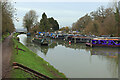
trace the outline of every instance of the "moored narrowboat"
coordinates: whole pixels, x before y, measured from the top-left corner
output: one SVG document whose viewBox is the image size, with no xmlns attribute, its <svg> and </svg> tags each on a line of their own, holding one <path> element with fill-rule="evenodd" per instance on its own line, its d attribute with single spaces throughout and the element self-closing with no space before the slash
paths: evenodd
<svg viewBox="0 0 120 80">
<path fill-rule="evenodd" d="M 62 34 L 57 34 L 55 38 L 58 39 L 64 39 L 64 35 Z"/>
<path fill-rule="evenodd" d="M 33 37 L 32 42 L 41 43 L 42 38 L 34 38 Z"/>
<path fill-rule="evenodd" d="M 41 40 L 41 45 L 45 45 L 48 46 L 48 42 L 49 44 L 48 40 L 44 38 L 44 39 Z"/>
<path fill-rule="evenodd" d="M 120 47 L 120 37 L 100 37 L 98 38 L 94 38 L 89 42 L 86 43 L 86 46 L 88 46 L 92 47 L 97 46 L 110 47 Z"/>
<path fill-rule="evenodd" d="M 72 37 L 72 38 L 71 42 L 74 43 L 85 43 L 90 41 L 91 39 L 91 37 Z"/>
</svg>

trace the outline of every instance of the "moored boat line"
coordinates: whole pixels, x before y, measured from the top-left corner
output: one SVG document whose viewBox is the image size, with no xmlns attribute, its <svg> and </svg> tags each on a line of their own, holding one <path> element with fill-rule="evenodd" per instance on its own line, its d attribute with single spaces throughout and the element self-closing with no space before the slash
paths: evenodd
<svg viewBox="0 0 120 80">
<path fill-rule="evenodd" d="M 46 45 L 47 44 L 48 46 L 48 42 L 46 38 L 47 37 L 54 39 L 60 39 L 65 41 L 69 43 L 85 43 L 87 47 L 88 46 L 93 47 L 97 46 L 110 47 L 120 47 L 120 37 L 99 37 L 92 35 L 91 36 L 89 35 L 90 36 L 86 35 L 74 34 L 63 34 L 49 33 L 45 33 L 41 35 L 39 35 L 41 34 L 37 35 L 37 37 L 33 39 L 33 42 L 37 42 L 41 44 L 42 45 L 43 44 L 44 46 L 44 41 Z"/>
</svg>

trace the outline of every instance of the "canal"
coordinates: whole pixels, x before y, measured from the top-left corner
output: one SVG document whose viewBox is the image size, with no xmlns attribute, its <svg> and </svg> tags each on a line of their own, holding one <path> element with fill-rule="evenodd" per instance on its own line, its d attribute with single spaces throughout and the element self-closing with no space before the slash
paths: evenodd
<svg viewBox="0 0 120 80">
<path fill-rule="evenodd" d="M 102 47 L 90 48 L 85 46 L 85 44 L 81 43 L 77 44 L 73 44 L 69 45 L 68 42 L 62 41 L 64 40 L 59 40 L 49 39 L 50 43 L 49 46 L 41 46 L 38 44 L 33 43 L 31 40 L 33 38 L 29 37 L 28 37 L 24 34 L 18 35 L 19 38 L 21 43 L 26 46 L 31 50 L 48 62 L 61 72 L 65 74 L 67 78 L 118 78 L 118 49 L 116 48 L 107 48 Z"/>
</svg>

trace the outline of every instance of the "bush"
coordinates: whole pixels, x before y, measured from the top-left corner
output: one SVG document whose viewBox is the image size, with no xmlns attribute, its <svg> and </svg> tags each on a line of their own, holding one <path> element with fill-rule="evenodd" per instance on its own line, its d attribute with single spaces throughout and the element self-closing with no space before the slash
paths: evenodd
<svg viewBox="0 0 120 80">
<path fill-rule="evenodd" d="M 15 37 L 14 39 L 18 41 L 19 41 L 19 37 Z"/>
<path fill-rule="evenodd" d="M 11 33 L 7 33 L 3 35 L 2 36 L 2 41 L 4 41 L 6 37 L 7 38 L 10 34 Z"/>
</svg>

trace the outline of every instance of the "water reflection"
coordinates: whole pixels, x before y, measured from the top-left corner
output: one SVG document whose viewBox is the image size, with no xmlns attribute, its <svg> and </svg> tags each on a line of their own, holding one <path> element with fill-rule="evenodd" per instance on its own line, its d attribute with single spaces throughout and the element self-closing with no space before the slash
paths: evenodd
<svg viewBox="0 0 120 80">
<path fill-rule="evenodd" d="M 82 43 L 76 44 L 69 44 L 68 42 L 61 40 L 48 39 L 50 43 L 49 46 L 42 46 L 38 44 L 36 44 L 32 42 L 31 41 L 32 38 L 31 37 L 27 37 L 24 35 L 19 35 L 20 39 L 20 41 L 30 49 L 41 57 L 43 58 L 51 64 L 60 71 L 64 73 L 67 77 L 72 78 L 117 78 L 118 76 L 118 55 L 120 55 L 118 48 L 109 48 L 105 47 L 105 48 L 99 47 L 89 48 L 91 47 L 86 47 L 86 45 Z M 78 54 L 75 54 L 76 53 Z"/>
<path fill-rule="evenodd" d="M 106 48 L 102 47 L 96 47 L 92 48 L 86 47 L 84 43 L 76 44 L 69 44 L 68 42 L 57 40 L 58 44 L 66 47 L 67 48 L 71 48 L 75 50 L 78 49 L 78 50 L 83 49 L 87 50 L 85 51 L 90 51 L 92 57 L 94 55 L 99 56 L 99 58 L 103 60 L 106 59 L 109 61 L 108 70 L 112 72 L 113 73 L 112 76 L 114 76 L 118 74 L 118 54 L 120 54 L 120 52 L 117 50 L 120 48 L 110 48 L 104 47 Z"/>
<path fill-rule="evenodd" d="M 52 41 L 52 42 L 49 46 L 49 48 L 54 48 L 58 45 L 56 41 Z"/>
<path fill-rule="evenodd" d="M 82 49 L 86 49 L 84 50 L 89 51 L 87 50 L 91 48 L 87 47 L 86 46 L 84 43 L 73 44 L 75 43 L 72 44 L 68 44 L 70 43 L 68 41 L 60 40 L 56 40 L 56 43 L 59 45 L 65 46 L 67 48 L 71 48 L 75 50 L 78 49 L 78 50 Z"/>
<path fill-rule="evenodd" d="M 100 48 L 97 47 L 96 48 L 92 48 L 90 52 L 91 52 L 91 56 L 98 56 L 99 59 L 104 60 L 106 59 L 108 66 L 107 64 L 107 69 L 111 72 L 109 73 L 113 73 L 111 75 L 113 76 L 118 75 L 118 56 L 120 52 L 119 53 L 118 48 L 110 48 L 104 47 L 106 48 L 102 47 L 98 47 Z"/>
<path fill-rule="evenodd" d="M 118 48 L 110 48 L 104 47 L 106 48 L 102 47 L 98 47 L 100 48 L 97 47 L 96 48 L 92 48 L 91 51 L 91 55 L 98 55 L 107 56 L 113 58 L 117 58 L 118 57 L 118 53 L 119 55 L 120 53 L 118 50 Z"/>
<path fill-rule="evenodd" d="M 46 46 L 41 46 L 41 52 L 45 54 L 43 55 L 47 55 L 48 49 L 50 47 Z"/>
</svg>

